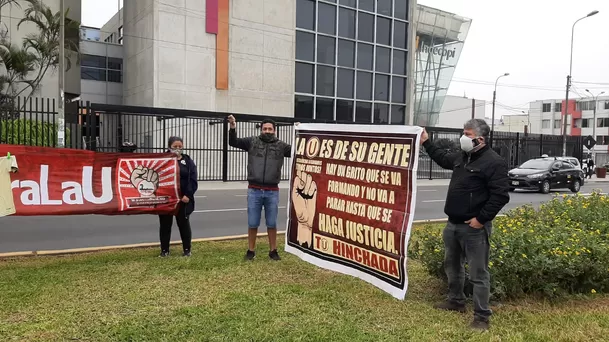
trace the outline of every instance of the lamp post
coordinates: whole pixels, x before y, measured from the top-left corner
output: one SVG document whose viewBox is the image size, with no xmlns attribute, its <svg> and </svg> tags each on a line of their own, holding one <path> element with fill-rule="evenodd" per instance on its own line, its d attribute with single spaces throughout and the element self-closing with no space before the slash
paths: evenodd
<svg viewBox="0 0 609 342">
<path fill-rule="evenodd" d="M 497 77 L 493 93 L 492 110 L 491 131 L 490 142 L 490 146 L 493 147 L 494 139 L 494 135 L 495 115 L 496 91 L 498 82 L 501 77 L 505 77 L 511 75 L 508 73 L 504 73 L 504 74 Z"/>
<path fill-rule="evenodd" d="M 590 94 L 593 98 L 594 99 L 593 116 L 593 131 L 592 135 L 594 139 L 596 139 L 596 135 L 597 117 L 597 109 L 598 97 L 606 92 L 603 91 L 595 96 L 587 88 L 585 91 Z M 594 146 L 592 149 L 592 157 L 595 162 L 596 153 L 595 152 L 596 148 Z"/>
<path fill-rule="evenodd" d="M 572 27 L 571 43 L 570 58 L 570 64 L 569 73 L 567 77 L 566 91 L 565 102 L 565 109 L 564 107 L 565 112 L 563 122 L 563 157 L 567 157 L 567 125 L 569 102 L 569 93 L 571 85 L 572 70 L 573 52 L 574 29 L 576 24 L 580 21 L 587 18 L 595 15 L 599 13 L 599 10 L 594 10 L 584 17 L 581 18 L 576 21 L 575 22 Z"/>
</svg>

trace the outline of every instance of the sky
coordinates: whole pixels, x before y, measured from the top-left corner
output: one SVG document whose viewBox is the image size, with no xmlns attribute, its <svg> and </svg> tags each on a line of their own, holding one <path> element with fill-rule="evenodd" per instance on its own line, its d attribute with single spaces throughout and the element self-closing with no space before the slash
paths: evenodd
<svg viewBox="0 0 609 342">
<path fill-rule="evenodd" d="M 588 89 L 595 95 L 605 90 L 609 95 L 609 38 L 606 34 L 606 24 L 609 20 L 609 0 L 604 0 L 419 0 L 421 4 L 457 14 L 473 20 L 459 61 L 449 89 L 449 94 L 488 101 L 487 116 L 491 114 L 491 103 L 495 80 L 505 72 L 511 75 L 500 79 L 497 93 L 496 116 L 528 112 L 528 102 L 545 99 L 563 99 L 565 95 L 566 76 L 568 76 L 572 25 L 575 21 L 594 10 L 599 10 L 599 14 L 580 21 L 575 27 L 573 54 L 573 85 L 570 98 L 591 96 L 584 89 Z M 82 25 L 100 27 L 117 12 L 119 0 L 82 0 Z"/>
</svg>

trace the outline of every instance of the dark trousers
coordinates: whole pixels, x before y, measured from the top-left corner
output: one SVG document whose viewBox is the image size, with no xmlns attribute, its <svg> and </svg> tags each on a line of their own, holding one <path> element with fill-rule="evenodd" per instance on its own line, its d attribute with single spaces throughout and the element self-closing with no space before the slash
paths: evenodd
<svg viewBox="0 0 609 342">
<path fill-rule="evenodd" d="M 180 203 L 179 211 L 176 216 L 170 215 L 159 215 L 160 229 L 160 233 L 161 251 L 168 251 L 169 249 L 171 237 L 171 233 L 174 216 L 178 226 L 184 250 L 190 250 L 191 248 L 192 233 L 190 224 L 189 217 L 185 215 L 185 203 Z"/>
<path fill-rule="evenodd" d="M 492 230 L 492 223 L 487 223 L 483 229 L 475 229 L 466 224 L 457 224 L 449 222 L 443 232 L 443 237 L 445 248 L 444 268 L 448 278 L 449 288 L 448 300 L 456 304 L 465 305 L 464 285 L 465 277 L 465 261 L 469 267 L 470 282 L 473 286 L 474 315 L 477 319 L 488 321 L 492 313 L 489 303 L 490 295 L 490 274 L 488 269 L 490 249 L 489 241 Z"/>
</svg>

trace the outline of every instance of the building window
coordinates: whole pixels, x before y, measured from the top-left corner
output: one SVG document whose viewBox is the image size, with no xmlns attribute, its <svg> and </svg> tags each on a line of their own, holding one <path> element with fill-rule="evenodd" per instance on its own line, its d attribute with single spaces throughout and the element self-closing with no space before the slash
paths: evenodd
<svg viewBox="0 0 609 342">
<path fill-rule="evenodd" d="M 554 128 L 556 129 L 561 128 L 561 120 L 554 120 Z"/>
<path fill-rule="evenodd" d="M 542 106 L 542 112 L 551 112 L 551 104 L 549 103 L 544 103 Z"/>
<path fill-rule="evenodd" d="M 582 128 L 582 119 L 575 119 L 574 122 L 574 128 Z"/>
<path fill-rule="evenodd" d="M 407 1 L 385 0 L 295 0 L 297 8 L 296 28 L 295 105 L 295 116 L 332 121 L 366 123 L 401 124 L 406 122 L 405 110 L 407 85 L 408 47 L 408 10 Z"/>
<path fill-rule="evenodd" d="M 81 67 L 81 79 L 86 80 L 102 81 L 105 82 L 106 80 L 106 70 L 104 69 L 91 68 L 85 67 Z"/>
<path fill-rule="evenodd" d="M 391 61 L 391 49 L 378 46 L 377 45 L 376 50 L 375 71 L 380 72 L 386 73 L 390 73 L 391 64 L 390 59 Z"/>
<path fill-rule="evenodd" d="M 606 101 L 604 104 L 604 109 L 609 109 L 609 101 Z"/>
<path fill-rule="evenodd" d="M 542 129 L 549 129 L 550 127 L 550 122 L 552 121 L 548 120 L 542 120 Z"/>
<path fill-rule="evenodd" d="M 314 84 L 314 64 L 302 63 L 296 62 L 295 87 L 295 92 L 302 93 L 313 94 Z"/>
<path fill-rule="evenodd" d="M 406 108 L 405 106 L 397 105 L 391 105 L 391 114 L 390 123 L 394 125 L 404 125 L 406 121 Z"/>
<path fill-rule="evenodd" d="M 558 112 L 562 112 L 562 103 L 555 103 L 555 110 L 553 111 Z"/>
<path fill-rule="evenodd" d="M 376 43 L 389 46 L 391 41 L 391 20 L 387 18 L 379 17 L 377 15 L 376 38 Z"/>
<path fill-rule="evenodd" d="M 357 67 L 360 69 L 373 70 L 374 46 L 369 44 L 359 43 L 357 45 Z"/>
<path fill-rule="evenodd" d="M 326 64 L 335 65 L 335 55 L 336 57 L 335 48 L 335 38 L 324 36 L 318 35 L 317 40 L 317 62 Z"/>
<path fill-rule="evenodd" d="M 407 49 L 407 26 L 406 22 L 394 21 L 394 31 L 393 46 L 397 48 Z"/>
<path fill-rule="evenodd" d="M 374 105 L 374 123 L 387 124 L 389 123 L 389 105 L 387 104 L 382 104 L 378 103 Z"/>
<path fill-rule="evenodd" d="M 370 42 L 370 43 L 374 42 L 374 16 L 363 12 L 358 12 L 358 39 L 364 41 Z M 361 0 L 360 2 L 360 9 L 361 7 Z"/>
<path fill-rule="evenodd" d="M 372 103 L 368 102 L 357 102 L 356 104 L 356 108 L 355 121 L 358 123 L 372 123 L 372 115 L 371 117 L 372 111 Z"/>
<path fill-rule="evenodd" d="M 338 46 L 338 65 L 346 67 L 355 67 L 354 59 L 355 61 L 355 42 L 339 39 Z"/>
<path fill-rule="evenodd" d="M 590 127 L 590 121 L 591 123 L 592 119 L 581 119 L 581 126 L 582 128 L 586 128 Z"/>
<path fill-rule="evenodd" d="M 392 0 L 378 0 L 377 3 L 377 13 L 383 15 L 388 16 L 392 16 Z"/>
<path fill-rule="evenodd" d="M 395 1 L 395 5 L 394 14 L 395 18 L 401 19 L 404 20 L 408 20 L 408 5 L 407 1 Z"/>
<path fill-rule="evenodd" d="M 331 35 L 336 35 L 336 6 L 318 2 L 318 11 L 317 30 L 319 33 L 323 33 Z"/>
<path fill-rule="evenodd" d="M 354 103 L 353 101 L 341 100 L 337 100 L 336 103 L 336 120 L 340 122 L 353 122 L 353 117 Z"/>
<path fill-rule="evenodd" d="M 598 118 L 597 121 L 597 127 L 601 128 L 605 127 L 609 127 L 609 118 Z"/>
<path fill-rule="evenodd" d="M 297 8 L 296 12 L 297 14 L 296 23 L 296 27 L 308 30 L 315 31 L 315 17 L 316 19 L 315 10 L 315 2 L 310 0 L 297 0 Z"/>
<path fill-rule="evenodd" d="M 354 71 L 349 69 L 338 68 L 337 75 L 337 96 L 339 97 L 353 99 L 354 83 Z"/>
<path fill-rule="evenodd" d="M 118 37 L 121 38 L 123 37 L 123 26 L 120 26 L 118 29 Z"/>
<path fill-rule="evenodd" d="M 313 110 L 314 106 L 313 103 L 314 99 L 312 96 L 308 96 L 296 95 L 294 103 L 295 103 L 295 118 L 313 119 L 314 115 L 313 114 Z"/>
<path fill-rule="evenodd" d="M 316 94 L 326 96 L 334 96 L 334 82 L 335 68 L 326 66 L 318 65 L 317 68 L 317 73 Z"/>
<path fill-rule="evenodd" d="M 123 61 L 119 58 L 91 55 L 87 54 L 83 54 L 81 58 L 81 79 L 108 82 L 122 83 L 122 67 Z"/>
<path fill-rule="evenodd" d="M 577 103 L 577 107 L 578 111 L 594 110 L 595 105 L 595 101 L 587 101 L 583 102 L 579 102 Z"/>
<path fill-rule="evenodd" d="M 311 33 L 301 32 L 303 31 L 296 31 L 296 59 L 299 60 L 314 62 L 315 60 L 315 35 Z"/>
<path fill-rule="evenodd" d="M 334 119 L 334 99 L 317 97 L 316 102 L 316 107 L 315 109 L 316 119 L 322 120 L 333 121 Z"/>
<path fill-rule="evenodd" d="M 344 8 L 339 8 L 339 36 L 347 38 L 355 39 L 356 26 L 356 19 L 355 21 L 356 11 Z"/>
</svg>

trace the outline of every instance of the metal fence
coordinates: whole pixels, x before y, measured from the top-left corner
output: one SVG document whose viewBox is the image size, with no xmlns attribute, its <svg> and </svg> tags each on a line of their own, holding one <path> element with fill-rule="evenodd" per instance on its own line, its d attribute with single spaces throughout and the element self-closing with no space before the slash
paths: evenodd
<svg viewBox="0 0 609 342">
<path fill-rule="evenodd" d="M 179 136 L 184 139 L 185 151 L 197 162 L 200 181 L 244 181 L 247 175 L 247 154 L 228 145 L 228 130 L 227 113 L 144 107 L 84 103 L 66 105 L 66 147 L 104 152 L 130 152 L 134 147 L 136 152 L 155 153 L 167 150 L 166 142 L 170 136 Z M 56 146 L 56 111 L 55 100 L 31 99 L 17 102 L 17 111 L 2 112 L 0 119 L 0 143 L 42 146 Z M 493 148 L 513 167 L 529 159 L 545 154 L 557 156 L 562 155 L 562 136 L 500 132 L 495 132 Z M 456 150 L 463 130 L 446 128 L 430 127 L 428 131 L 432 142 L 448 150 Z M 449 179 L 452 171 L 443 169 L 433 162 L 425 152 L 421 150 L 418 174 L 419 179 Z M 237 121 L 237 134 L 241 137 L 259 135 L 262 116 L 235 114 Z M 294 133 L 293 124 L 297 119 L 286 117 L 270 117 L 277 122 L 277 136 L 283 141 L 292 142 Z M 568 137 L 567 146 L 569 155 L 582 159 L 583 153 L 583 141 L 581 137 Z M 283 167 L 282 179 L 289 179 L 290 167 Z M 297 120 L 303 122 L 330 122 L 315 120 Z"/>
</svg>

